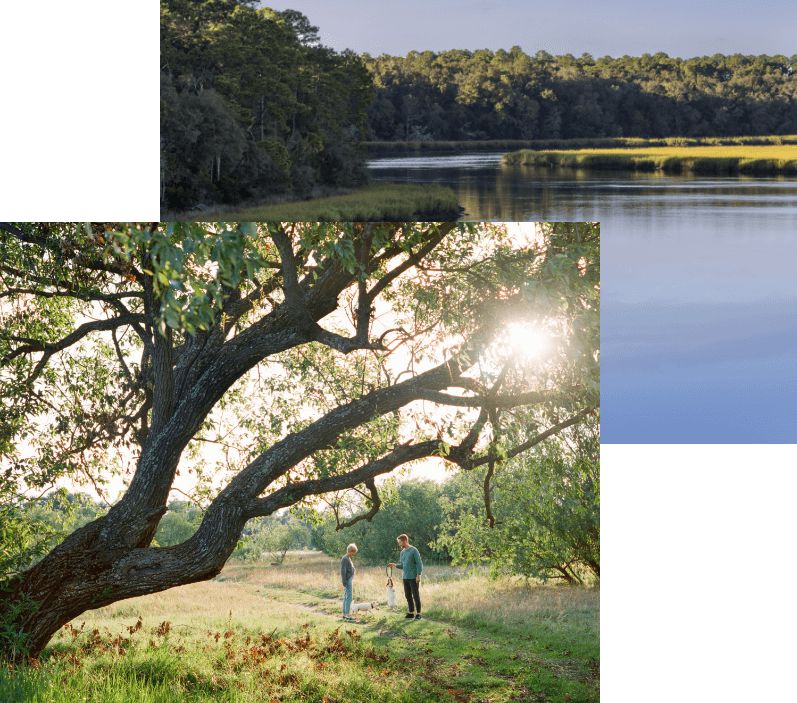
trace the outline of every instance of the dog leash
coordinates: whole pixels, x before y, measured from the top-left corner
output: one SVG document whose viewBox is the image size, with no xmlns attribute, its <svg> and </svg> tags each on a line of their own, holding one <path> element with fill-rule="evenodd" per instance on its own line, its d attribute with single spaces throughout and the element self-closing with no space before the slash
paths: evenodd
<svg viewBox="0 0 797 703">
<path fill-rule="evenodd" d="M 387 595 L 388 607 L 396 607 L 395 598 L 395 589 L 393 585 L 392 572 L 392 567 L 386 567 L 387 583 Z M 388 568 L 391 570 L 388 573 Z"/>
</svg>

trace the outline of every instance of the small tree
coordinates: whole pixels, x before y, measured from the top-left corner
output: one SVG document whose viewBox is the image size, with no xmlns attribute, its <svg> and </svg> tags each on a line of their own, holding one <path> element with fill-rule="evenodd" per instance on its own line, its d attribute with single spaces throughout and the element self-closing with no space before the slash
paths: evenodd
<svg viewBox="0 0 797 703">
<path fill-rule="evenodd" d="M 271 559 L 275 560 L 273 564 L 282 564 L 289 550 L 301 547 L 306 537 L 306 530 L 301 526 L 294 524 L 281 525 L 271 532 L 267 533 L 267 538 L 264 543 L 264 546 Z"/>
<path fill-rule="evenodd" d="M 459 563 L 476 563 L 488 559 L 494 576 L 508 573 L 544 579 L 557 578 L 570 583 L 583 583 L 586 572 L 598 579 L 600 574 L 599 522 L 599 437 L 597 421 L 570 430 L 538 446 L 535 451 L 510 462 L 495 481 L 490 469 L 459 475 L 450 481 L 448 500 L 444 504 L 446 519 L 438 545 L 445 546 Z"/>
<path fill-rule="evenodd" d="M 415 479 L 398 484 L 369 523 L 359 522 L 342 529 L 338 529 L 341 518 L 349 517 L 340 512 L 341 504 L 338 500 L 327 513 L 324 521 L 313 529 L 313 544 L 330 556 L 343 556 L 347 544 L 354 542 L 358 545 L 358 556 L 361 560 L 383 564 L 397 560 L 398 549 L 395 537 L 403 533 L 409 536 L 412 544 L 418 548 L 425 562 L 445 562 L 449 560 L 445 550 L 433 548 L 432 544 L 438 537 L 444 515 L 440 502 L 441 489 L 435 481 Z M 354 514 L 362 514 L 367 505 L 363 495 L 349 510 Z"/>
<path fill-rule="evenodd" d="M 258 519 L 245 529 L 243 541 L 239 546 L 239 556 L 246 561 L 261 561 L 265 557 L 274 565 L 281 565 L 284 561 L 288 551 L 307 547 L 311 540 L 310 528 L 291 515 L 286 515 L 281 517 L 271 516 Z"/>
</svg>

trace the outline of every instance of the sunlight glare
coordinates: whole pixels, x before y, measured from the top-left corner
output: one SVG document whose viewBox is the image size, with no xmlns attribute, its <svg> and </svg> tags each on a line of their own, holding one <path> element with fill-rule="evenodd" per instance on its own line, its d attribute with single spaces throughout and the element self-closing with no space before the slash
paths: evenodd
<svg viewBox="0 0 797 703">
<path fill-rule="evenodd" d="M 538 328 L 519 323 L 514 323 L 509 325 L 509 341 L 516 353 L 529 357 L 536 357 L 542 355 L 548 348 L 550 341 L 549 336 L 544 332 Z"/>
</svg>

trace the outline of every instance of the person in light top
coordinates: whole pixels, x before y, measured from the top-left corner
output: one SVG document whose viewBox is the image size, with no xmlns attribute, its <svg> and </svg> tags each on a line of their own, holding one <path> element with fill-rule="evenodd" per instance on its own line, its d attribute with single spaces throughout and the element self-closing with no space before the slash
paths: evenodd
<svg viewBox="0 0 797 703">
<path fill-rule="evenodd" d="M 352 588 L 355 571 L 351 557 L 358 551 L 357 545 L 353 543 L 348 545 L 346 554 L 341 561 L 341 578 L 344 589 L 343 612 L 343 619 L 350 622 L 354 622 L 354 618 L 350 614 L 350 610 L 352 602 Z"/>
</svg>

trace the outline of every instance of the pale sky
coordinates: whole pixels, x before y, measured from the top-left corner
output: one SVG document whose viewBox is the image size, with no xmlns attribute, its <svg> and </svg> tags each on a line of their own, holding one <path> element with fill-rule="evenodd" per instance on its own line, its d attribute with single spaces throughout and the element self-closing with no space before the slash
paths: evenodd
<svg viewBox="0 0 797 703">
<path fill-rule="evenodd" d="M 440 459 L 429 457 L 410 469 L 402 480 L 413 478 L 431 479 L 438 481 L 444 480 L 452 466 Z M 536 223 L 508 223 L 507 228 L 509 234 L 517 238 L 519 242 L 531 242 L 537 237 Z M 184 458 L 180 464 L 181 476 L 177 477 L 173 486 L 188 494 L 195 485 L 194 475 L 188 473 L 187 469 L 192 463 Z M 73 492 L 86 492 L 96 499 L 100 498 L 90 486 L 79 486 L 69 480 L 60 480 L 55 486 L 64 487 Z M 108 484 L 106 492 L 112 502 L 124 488 L 122 477 L 113 477 Z M 203 455 L 210 465 L 222 458 L 222 453 L 215 444 L 206 443 Z M 327 328 L 336 324 L 346 324 L 329 316 L 321 324 Z M 180 493 L 174 490 L 170 496 L 170 500 L 186 498 Z M 426 409 L 431 410 L 436 406 L 430 403 L 425 403 Z M 399 474 L 397 470 L 385 476 L 385 478 Z M 379 335 L 379 330 L 375 329 L 375 336 Z M 388 323 L 381 321 L 383 325 Z"/>
<path fill-rule="evenodd" d="M 554 55 L 590 53 L 593 57 L 654 54 L 660 51 L 683 58 L 716 54 L 784 54 L 788 57 L 797 52 L 793 29 L 797 26 L 797 4 L 783 0 L 759 0 L 753 3 L 734 0 L 672 0 L 668 2 L 640 2 L 636 0 L 577 0 L 565 3 L 545 2 L 538 0 L 473 0 L 462 2 L 447 0 L 406 0 L 402 2 L 375 2 L 371 0 L 267 0 L 260 5 L 277 10 L 294 9 L 304 14 L 318 28 L 321 42 L 339 51 L 348 48 L 360 54 L 405 56 L 410 50 L 438 52 L 451 49 L 508 49 L 517 44 L 530 56 L 542 49 Z"/>
</svg>

